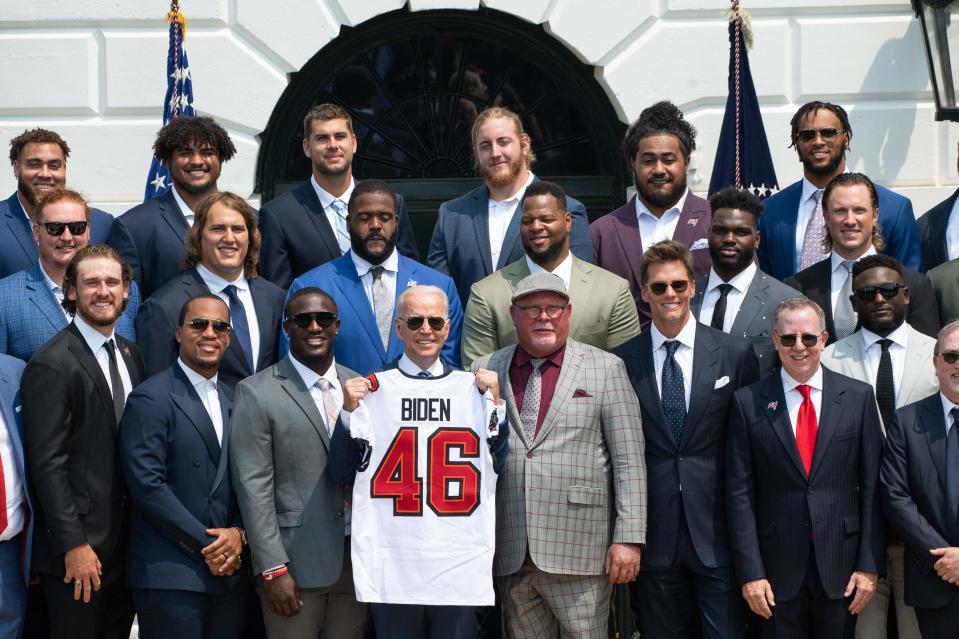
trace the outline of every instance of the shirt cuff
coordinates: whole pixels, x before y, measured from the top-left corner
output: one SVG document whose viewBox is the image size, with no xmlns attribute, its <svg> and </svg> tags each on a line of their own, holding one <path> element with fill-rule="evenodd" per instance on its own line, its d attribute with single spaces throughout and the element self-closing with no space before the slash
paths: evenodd
<svg viewBox="0 0 959 639">
<path fill-rule="evenodd" d="M 346 411 L 345 409 L 341 409 L 339 417 L 348 432 L 350 428 L 350 423 L 351 413 Z"/>
</svg>

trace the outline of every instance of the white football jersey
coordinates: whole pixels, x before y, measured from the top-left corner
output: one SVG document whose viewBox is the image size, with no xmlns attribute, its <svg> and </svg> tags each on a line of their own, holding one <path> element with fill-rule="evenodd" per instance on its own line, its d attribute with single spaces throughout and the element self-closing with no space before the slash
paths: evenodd
<svg viewBox="0 0 959 639">
<path fill-rule="evenodd" d="M 495 504 L 496 478 L 487 438 L 496 433 L 492 397 L 479 394 L 473 374 L 454 370 L 441 377 L 425 378 L 411 377 L 395 369 L 373 375 L 374 386 L 350 417 L 350 436 L 367 441 L 371 447 L 368 467 L 357 472 L 353 490 L 351 555 L 356 596 L 362 602 L 401 604 L 480 606 L 493 605 L 492 566 L 495 543 Z"/>
</svg>

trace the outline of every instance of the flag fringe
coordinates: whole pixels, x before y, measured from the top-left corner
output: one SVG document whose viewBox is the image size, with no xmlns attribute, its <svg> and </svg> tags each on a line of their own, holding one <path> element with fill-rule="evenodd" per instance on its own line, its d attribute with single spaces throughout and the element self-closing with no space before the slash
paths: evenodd
<svg viewBox="0 0 959 639">
<path fill-rule="evenodd" d="M 741 31 L 747 50 L 752 50 L 754 44 L 754 40 L 752 26 L 752 18 L 747 10 L 740 8 L 731 8 L 724 11 L 724 16 L 729 21 L 735 20 L 737 14 L 739 15 Z"/>
</svg>

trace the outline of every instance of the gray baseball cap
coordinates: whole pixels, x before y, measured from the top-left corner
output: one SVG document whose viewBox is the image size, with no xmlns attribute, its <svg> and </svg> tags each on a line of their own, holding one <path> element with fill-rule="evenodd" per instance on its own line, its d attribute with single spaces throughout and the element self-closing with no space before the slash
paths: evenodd
<svg viewBox="0 0 959 639">
<path fill-rule="evenodd" d="M 527 276 L 518 282 L 513 291 L 511 302 L 515 302 L 522 297 L 539 292 L 551 292 L 559 294 L 568 300 L 569 296 L 564 281 L 558 276 L 554 274 L 542 271 Z"/>
</svg>

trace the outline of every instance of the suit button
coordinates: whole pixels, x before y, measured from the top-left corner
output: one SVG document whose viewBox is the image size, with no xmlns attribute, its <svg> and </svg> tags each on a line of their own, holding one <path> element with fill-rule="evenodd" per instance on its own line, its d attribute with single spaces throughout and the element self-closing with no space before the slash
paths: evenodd
<svg viewBox="0 0 959 639">
<path fill-rule="evenodd" d="M 532 459 L 533 458 L 533 454 L 532 452 L 528 452 L 526 456 L 527 456 L 528 459 Z"/>
<path fill-rule="evenodd" d="M 807 493 L 810 495 L 814 494 L 814 489 L 811 487 L 809 487 Z"/>
<path fill-rule="evenodd" d="M 193 465 L 196 467 L 200 466 L 200 460 L 199 458 L 195 458 L 193 461 Z"/>
<path fill-rule="evenodd" d="M 673 489 L 672 492 L 673 495 L 675 495 L 679 494 L 680 491 L 677 489 Z"/>
<path fill-rule="evenodd" d="M 684 461 L 684 457 L 680 456 L 678 458 L 679 463 L 680 462 Z"/>
<path fill-rule="evenodd" d="M 337 514 L 338 517 L 342 518 L 344 513 L 342 512 L 344 511 L 338 511 Z"/>
</svg>

